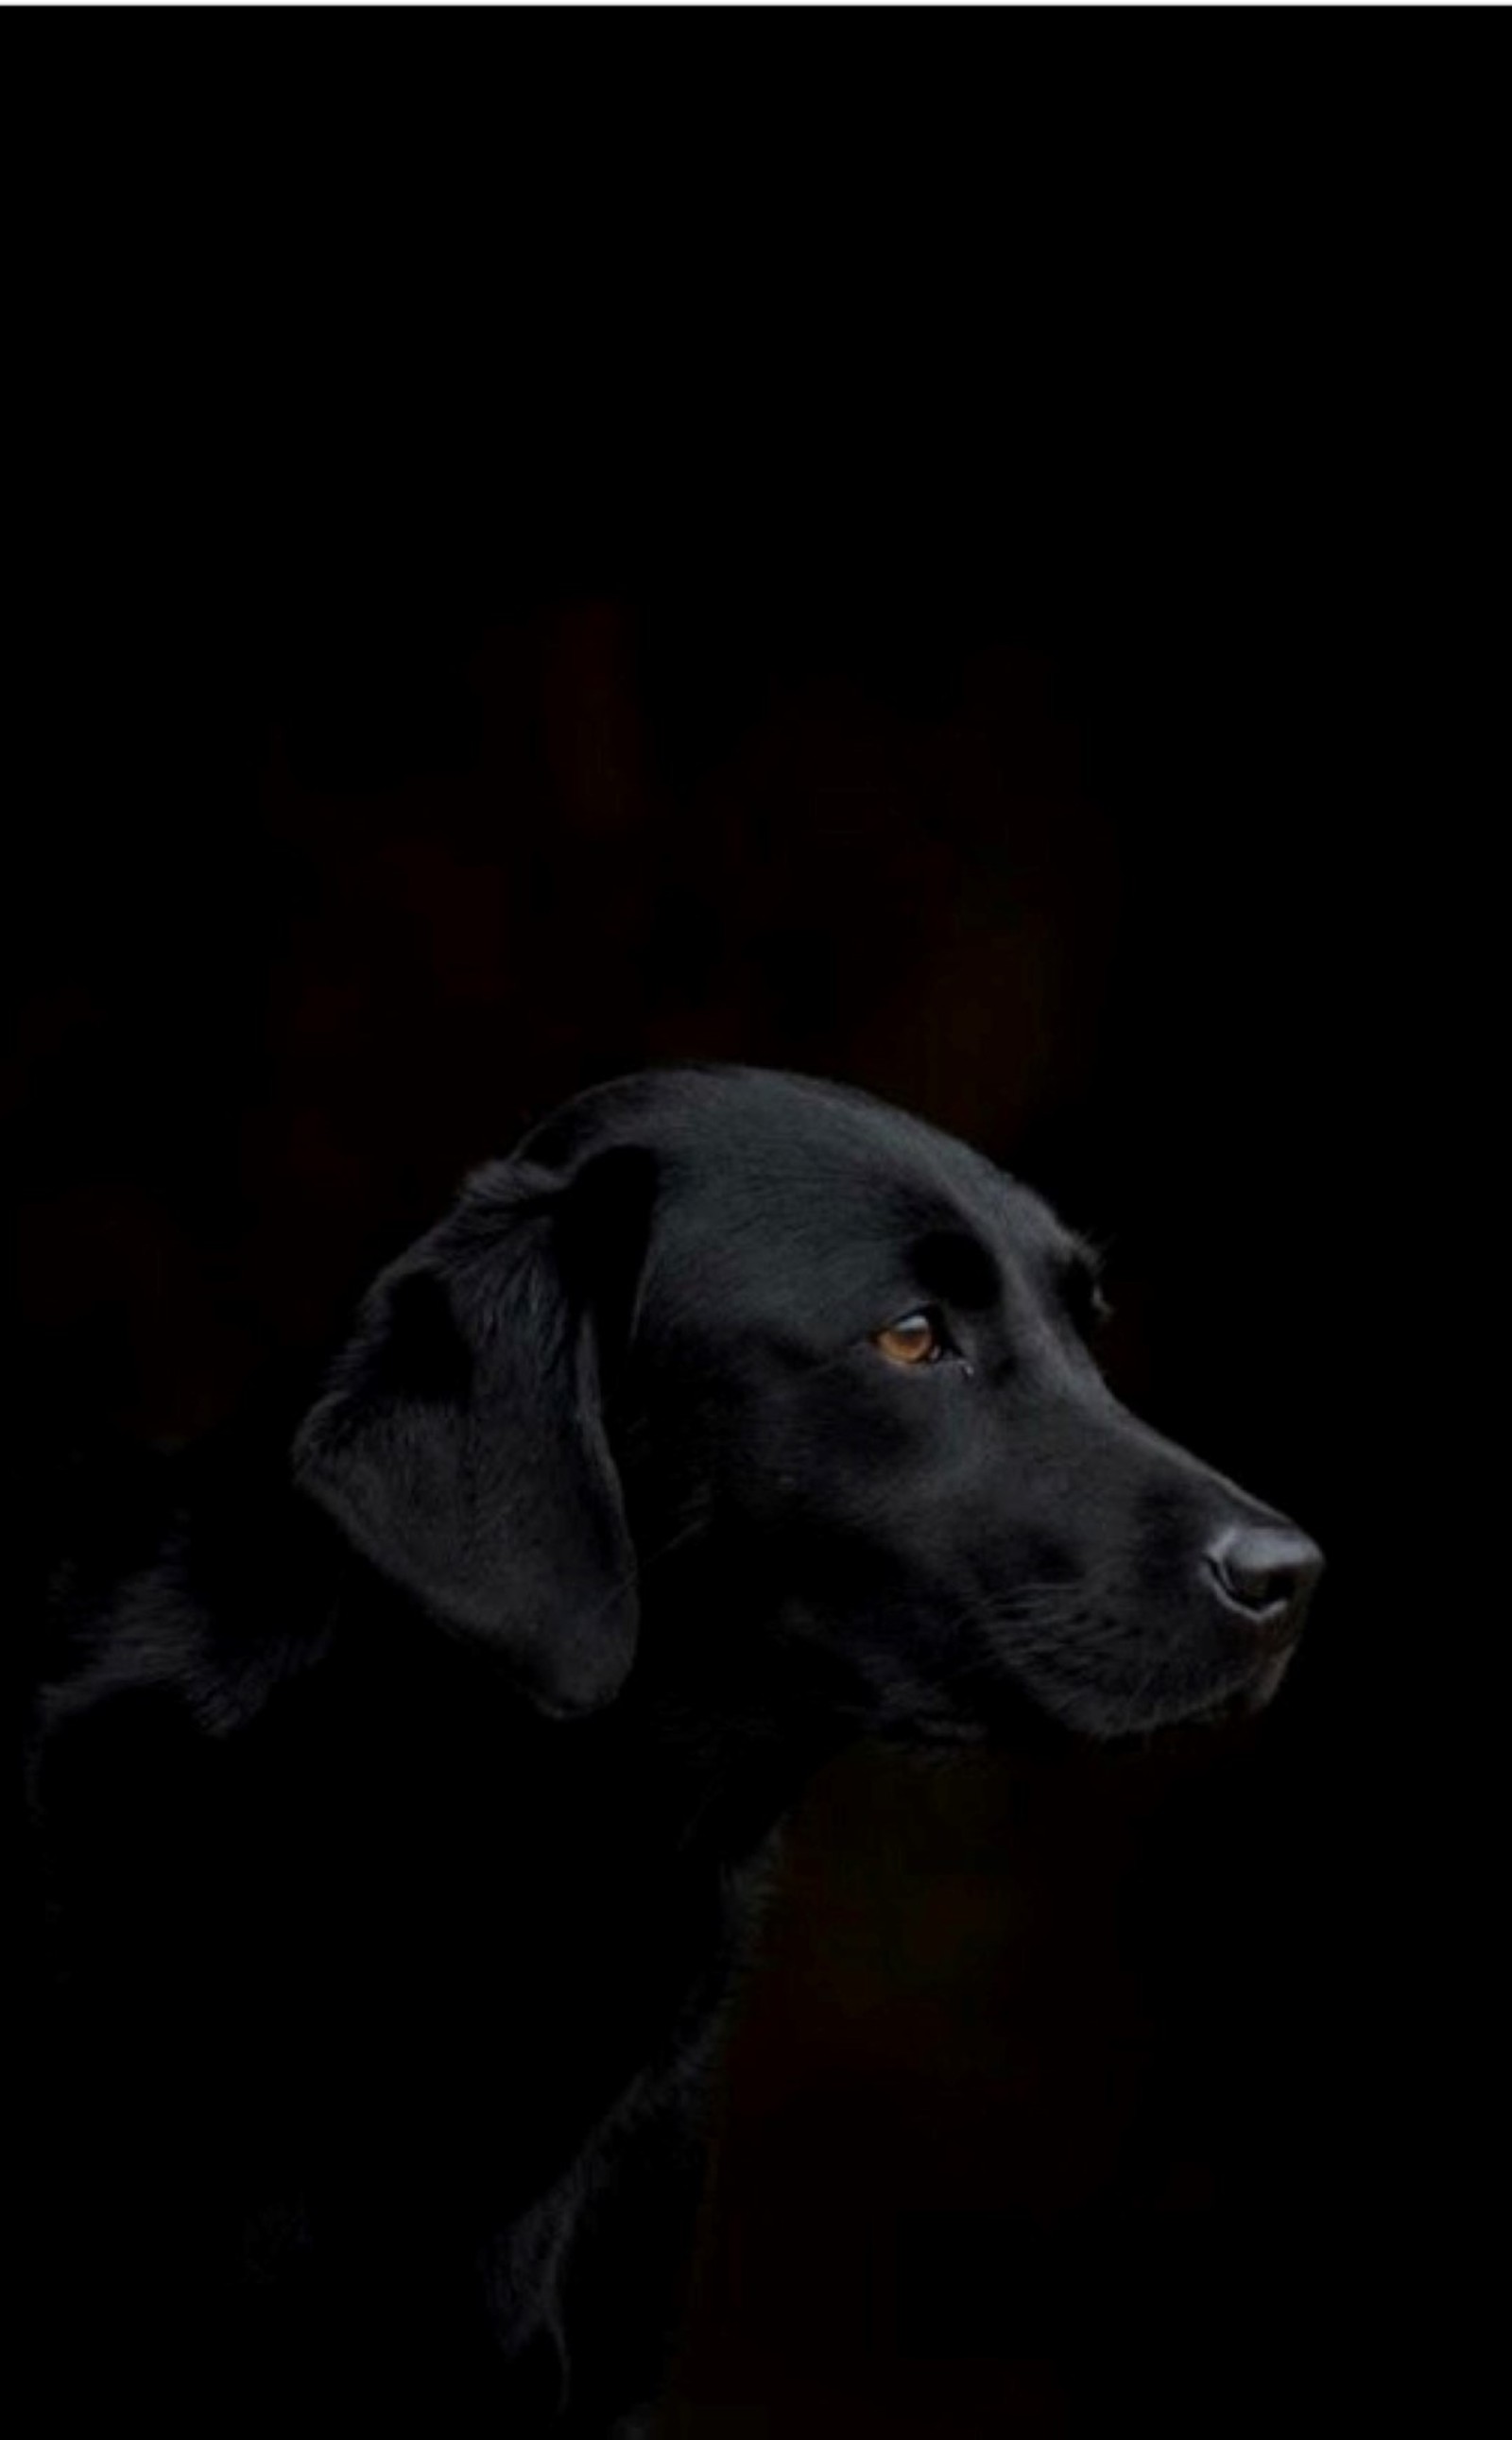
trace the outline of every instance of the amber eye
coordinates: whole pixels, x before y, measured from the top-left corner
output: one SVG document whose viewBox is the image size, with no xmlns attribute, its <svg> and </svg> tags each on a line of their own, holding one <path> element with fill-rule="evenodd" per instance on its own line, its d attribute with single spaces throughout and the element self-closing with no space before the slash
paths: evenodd
<svg viewBox="0 0 1512 2440">
<path fill-rule="evenodd" d="M 905 1316 L 873 1335 L 873 1342 L 889 1360 L 905 1367 L 916 1367 L 939 1361 L 945 1352 L 945 1340 L 934 1316 L 922 1310 Z"/>
</svg>

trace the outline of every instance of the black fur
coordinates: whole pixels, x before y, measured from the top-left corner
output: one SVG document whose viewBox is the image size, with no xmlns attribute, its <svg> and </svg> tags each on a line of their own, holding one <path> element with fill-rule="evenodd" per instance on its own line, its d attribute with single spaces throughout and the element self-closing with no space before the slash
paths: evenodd
<svg viewBox="0 0 1512 2440">
<path fill-rule="evenodd" d="M 469 1181 L 455 1210 L 379 1278 L 314 1402 L 283 1432 L 243 1427 L 171 1465 L 144 1503 L 86 1536 L 56 1572 L 26 1739 L 36 1976 L 27 2108 L 33 2423 L 58 2432 L 138 2414 L 158 2430 L 630 2434 L 650 2428 L 699 2189 L 699 2112 L 722 2013 L 775 1827 L 818 1762 L 857 1733 L 947 1745 L 1053 1728 L 1104 1738 L 1266 1701 L 1287 1662 L 1317 1559 L 1301 1541 L 1291 1591 L 1250 1613 L 1221 1594 L 1210 1555 L 1225 1531 L 1286 1526 L 1115 1404 L 1085 1341 L 1095 1293 L 1086 1252 L 1030 1192 L 931 1128 L 842 1087 L 732 1068 L 638 1076 L 582 1096 Z M 921 1306 L 934 1313 L 940 1360 L 905 1369 L 873 1336 Z"/>
</svg>

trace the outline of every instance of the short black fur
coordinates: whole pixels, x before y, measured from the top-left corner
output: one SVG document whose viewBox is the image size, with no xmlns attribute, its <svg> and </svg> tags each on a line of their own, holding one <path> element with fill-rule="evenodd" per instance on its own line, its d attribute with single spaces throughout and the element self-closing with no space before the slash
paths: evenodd
<svg viewBox="0 0 1512 2440">
<path fill-rule="evenodd" d="M 672 1068 L 585 1093 L 468 1182 L 455 1209 L 376 1282 L 315 1396 L 285 1420 L 251 1418 L 165 1469 L 126 1515 L 112 1484 L 91 1533 L 85 1483 L 52 1585 L 25 1739 L 33 1966 L 27 2127 L 31 2423 L 45 2432 L 139 2416 L 159 2430 L 631 2435 L 650 2429 L 693 2223 L 709 2071 L 778 1824 L 817 1764 L 856 1734 L 945 1747 L 1046 1730 L 1106 1738 L 1265 1703 L 1287 1662 L 1318 1559 L 1295 1530 L 1120 1408 L 1088 1351 L 1092 1279 L 1077 1244 L 1037 1198 L 955 1140 L 847 1088 L 741 1068 Z M 927 1302 L 948 1334 L 938 1362 L 899 1365 L 876 1335 Z"/>
</svg>

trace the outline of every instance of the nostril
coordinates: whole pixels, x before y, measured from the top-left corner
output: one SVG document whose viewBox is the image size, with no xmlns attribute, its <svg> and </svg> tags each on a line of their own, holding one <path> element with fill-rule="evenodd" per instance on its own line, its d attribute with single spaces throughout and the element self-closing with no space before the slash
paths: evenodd
<svg viewBox="0 0 1512 2440">
<path fill-rule="evenodd" d="M 1230 1527 L 1208 1547 L 1207 1561 L 1229 1603 L 1260 1622 L 1301 1611 L 1322 1569 L 1322 1554 L 1310 1539 L 1294 1529 L 1272 1527 Z"/>
</svg>

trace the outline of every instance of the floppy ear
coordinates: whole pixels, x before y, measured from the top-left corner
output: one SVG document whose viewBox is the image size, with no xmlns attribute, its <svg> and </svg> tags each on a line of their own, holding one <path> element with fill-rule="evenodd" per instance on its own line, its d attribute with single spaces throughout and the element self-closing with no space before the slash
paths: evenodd
<svg viewBox="0 0 1512 2440">
<path fill-rule="evenodd" d="M 568 1180 L 522 1161 L 494 1164 L 474 1175 L 454 1211 L 382 1273 L 362 1303 L 356 1328 L 294 1441 L 295 1479 L 376 1568 L 442 1623 L 495 1648 L 541 1709 L 557 1715 L 594 1711 L 616 1696 L 633 1661 L 638 1618 L 634 1556 L 602 1409 L 603 1363 L 626 1342 L 652 1203 L 652 1157 L 637 1147 L 614 1146 L 589 1158 Z"/>
</svg>

